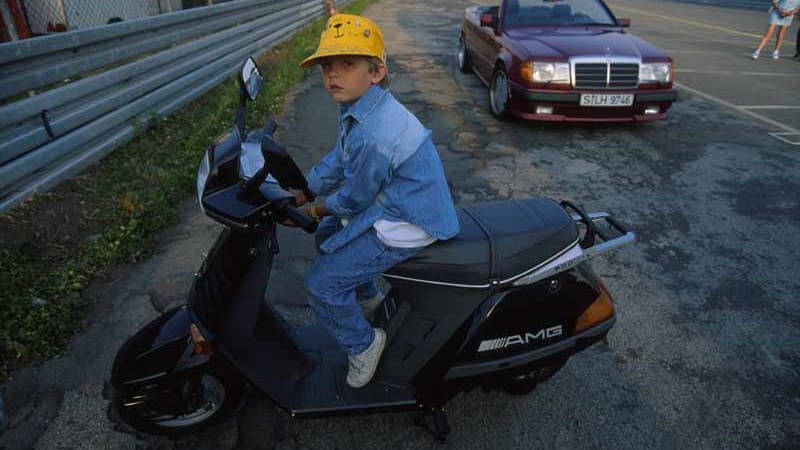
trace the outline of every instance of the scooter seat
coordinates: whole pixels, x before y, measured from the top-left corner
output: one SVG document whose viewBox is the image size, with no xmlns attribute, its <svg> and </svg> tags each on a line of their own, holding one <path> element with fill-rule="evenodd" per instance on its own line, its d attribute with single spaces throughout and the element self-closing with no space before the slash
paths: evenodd
<svg viewBox="0 0 800 450">
<path fill-rule="evenodd" d="M 387 271 L 386 275 L 427 282 L 444 283 L 468 286 L 485 286 L 509 280 L 545 262 L 575 244 L 578 239 L 578 230 L 573 220 L 556 201 L 546 198 L 532 198 L 528 199 L 482 203 L 459 208 L 457 212 L 461 228 L 458 235 L 446 241 L 439 241 L 429 246 L 413 257 Z"/>
</svg>

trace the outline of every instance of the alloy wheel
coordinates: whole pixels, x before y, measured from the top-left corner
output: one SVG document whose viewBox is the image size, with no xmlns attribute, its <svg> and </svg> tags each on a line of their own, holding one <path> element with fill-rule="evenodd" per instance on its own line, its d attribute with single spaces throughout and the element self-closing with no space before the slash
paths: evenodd
<svg viewBox="0 0 800 450">
<path fill-rule="evenodd" d="M 465 40 L 462 35 L 459 39 L 457 58 L 458 66 L 459 70 L 463 72 L 467 72 L 468 70 L 466 58 L 466 53 Z"/>
<path fill-rule="evenodd" d="M 501 118 L 505 118 L 508 114 L 508 107 L 509 91 L 507 75 L 504 70 L 500 69 L 494 73 L 489 91 L 490 99 L 490 106 L 492 114 L 496 117 Z"/>
</svg>

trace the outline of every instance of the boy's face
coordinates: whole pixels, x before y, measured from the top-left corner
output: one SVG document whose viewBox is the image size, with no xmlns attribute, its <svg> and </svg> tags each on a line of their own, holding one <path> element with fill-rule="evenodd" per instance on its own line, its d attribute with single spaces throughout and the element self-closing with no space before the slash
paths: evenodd
<svg viewBox="0 0 800 450">
<path fill-rule="evenodd" d="M 324 88 L 330 93 L 333 100 L 338 103 L 351 103 L 356 101 L 367 92 L 372 85 L 380 83 L 386 73 L 385 65 L 370 73 L 369 64 L 365 58 L 360 56 L 332 56 L 322 60 L 320 64 L 322 71 Z"/>
</svg>

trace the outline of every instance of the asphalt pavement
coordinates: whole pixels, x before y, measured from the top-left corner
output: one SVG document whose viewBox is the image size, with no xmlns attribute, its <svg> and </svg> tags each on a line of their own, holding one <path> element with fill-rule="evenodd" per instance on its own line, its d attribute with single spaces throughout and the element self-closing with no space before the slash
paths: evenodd
<svg viewBox="0 0 800 450">
<path fill-rule="evenodd" d="M 618 17 L 628 17 L 632 19 L 630 31 L 667 51 L 676 61 L 676 81 L 681 91 L 705 98 L 717 104 L 720 108 L 736 112 L 764 125 L 769 138 L 786 140 L 800 146 L 800 62 L 794 61 L 796 32 L 798 25 L 797 19 L 786 33 L 779 60 L 772 60 L 770 56 L 775 47 L 775 33 L 762 52 L 759 60 L 752 60 L 750 56 L 768 27 L 767 1 L 763 11 L 750 11 L 654 0 L 610 0 L 609 4 Z"/>
<path fill-rule="evenodd" d="M 454 60 L 461 13 L 470 2 L 457 0 L 391 2 L 382 0 L 364 11 L 382 26 L 389 50 L 392 90 L 432 131 L 457 203 L 540 196 L 574 200 L 591 211 L 609 211 L 635 229 L 641 241 L 594 263 L 616 301 L 618 320 L 606 344 L 598 344 L 572 358 L 560 373 L 525 397 L 476 390 L 457 396 L 446 408 L 453 431 L 448 447 L 461 449 L 602 448 L 792 448 L 800 441 L 800 282 L 794 260 L 800 241 L 800 148 L 770 135 L 781 128 L 733 106 L 797 106 L 799 62 L 746 59 L 756 39 L 717 28 L 758 35 L 766 13 L 653 1 L 611 1 L 618 15 L 633 18 L 632 32 L 667 49 L 678 61 L 679 99 L 665 121 L 643 124 L 543 124 L 495 121 L 487 112 L 486 90 L 474 75 L 459 74 Z M 113 354 L 126 337 L 166 308 L 181 302 L 203 253 L 219 229 L 187 199 L 179 226 L 164 233 L 159 253 L 143 265 L 120 268 L 85 294 L 97 300 L 85 332 L 75 337 L 70 355 L 18 372 L 7 386 L 5 398 L 12 422 L 0 439 L 1 448 L 315 449 L 334 448 L 439 449 L 427 433 L 413 426 L 411 413 L 295 420 L 278 413 L 269 401 L 252 392 L 239 414 L 213 429 L 190 437 L 167 438 L 138 435 L 119 425 L 108 411 L 108 378 Z M 279 138 L 306 169 L 334 143 L 337 111 L 314 76 L 296 88 L 282 116 Z M 294 322 L 311 320 L 301 294 L 302 273 L 314 254 L 311 239 L 297 230 L 280 230 L 281 249 L 266 297 Z M 792 129 L 800 127 L 788 110 L 749 110 Z M 770 94 L 751 91 L 776 79 Z M 742 72 L 786 73 L 761 77 Z M 699 74 L 705 69 L 732 73 Z"/>
</svg>

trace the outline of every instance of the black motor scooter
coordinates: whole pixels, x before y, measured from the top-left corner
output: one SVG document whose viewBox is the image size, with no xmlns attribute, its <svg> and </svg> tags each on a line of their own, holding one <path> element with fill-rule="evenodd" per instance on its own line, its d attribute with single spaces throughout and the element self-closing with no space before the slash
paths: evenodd
<svg viewBox="0 0 800 450">
<path fill-rule="evenodd" d="M 615 322 L 614 304 L 607 290 L 587 260 L 634 241 L 635 235 L 606 213 L 587 214 L 573 204 L 541 198 L 483 203 L 458 208 L 461 232 L 450 240 L 436 243 L 384 274 L 391 287 L 372 322 L 387 331 L 387 346 L 375 378 L 365 388 L 353 389 L 346 385 L 347 357 L 320 327 L 292 328 L 263 300 L 274 256 L 278 251 L 275 225 L 289 218 L 310 234 L 317 224 L 295 207 L 292 194 L 285 189 L 303 190 L 310 197 L 305 178 L 286 151 L 273 139 L 274 121 L 261 130 L 244 133 L 246 101 L 255 99 L 263 80 L 253 59 L 248 59 L 240 73 L 241 98 L 235 126 L 210 144 L 197 173 L 198 198 L 205 213 L 224 227 L 197 274 L 185 305 L 165 313 L 131 337 L 120 349 L 113 364 L 114 408 L 126 423 L 145 432 L 164 434 L 185 432 L 207 426 L 239 405 L 245 381 L 295 417 L 398 410 L 421 410 L 420 423 L 443 442 L 450 430 L 442 407 L 457 394 L 475 387 L 500 388 L 515 394 L 526 394 L 559 370 L 571 355 L 604 338 Z"/>
</svg>

